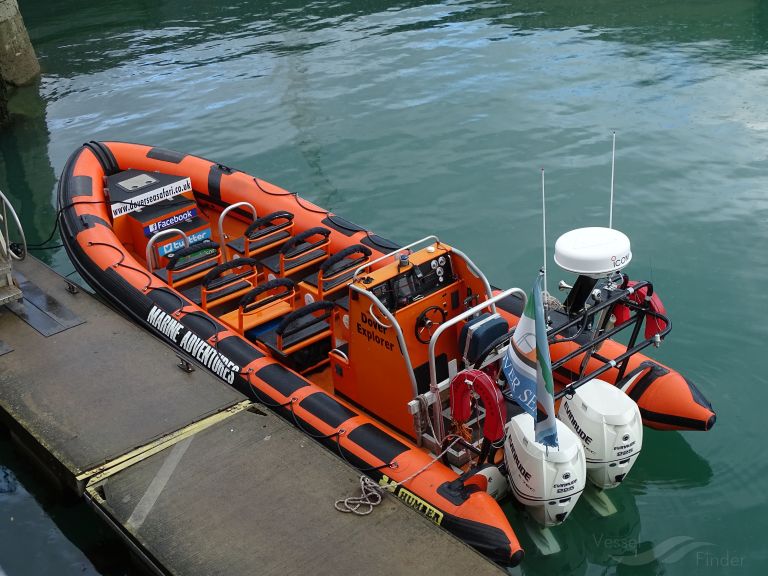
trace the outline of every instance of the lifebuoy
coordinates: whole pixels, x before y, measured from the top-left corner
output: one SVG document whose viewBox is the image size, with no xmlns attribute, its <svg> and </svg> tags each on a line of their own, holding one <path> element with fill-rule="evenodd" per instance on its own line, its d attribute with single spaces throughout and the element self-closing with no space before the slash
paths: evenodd
<svg viewBox="0 0 768 576">
<path fill-rule="evenodd" d="M 461 424 L 465 423 L 471 417 L 471 394 L 474 390 L 482 400 L 485 407 L 485 417 L 483 427 L 484 437 L 491 442 L 496 442 L 504 437 L 504 425 L 506 421 L 506 405 L 502 393 L 494 381 L 486 372 L 475 369 L 467 369 L 457 373 L 450 382 L 450 400 L 452 416 L 455 421 Z"/>
<path fill-rule="evenodd" d="M 661 319 L 649 316 L 646 316 L 645 329 L 645 338 L 648 339 L 661 332 L 667 327 L 667 322 Z M 631 313 L 630 308 L 622 304 L 617 304 L 614 308 L 613 313 L 615 317 L 615 325 L 618 326 L 628 321 Z M 661 315 L 666 315 L 665 308 L 659 296 L 655 293 L 651 296 L 650 303 L 650 310 Z M 647 293 L 647 287 L 644 287 L 632 293 L 629 297 L 632 301 L 641 304 L 646 301 Z M 627 287 L 632 287 L 638 283 L 635 281 L 628 281 Z"/>
</svg>

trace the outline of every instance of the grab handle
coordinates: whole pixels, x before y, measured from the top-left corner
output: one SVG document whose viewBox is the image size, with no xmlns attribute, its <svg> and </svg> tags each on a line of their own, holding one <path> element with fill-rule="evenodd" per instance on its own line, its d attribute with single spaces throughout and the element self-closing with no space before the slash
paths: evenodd
<svg viewBox="0 0 768 576">
<path fill-rule="evenodd" d="M 147 244 L 145 256 L 148 269 L 151 274 L 153 272 L 155 265 L 154 254 L 152 250 L 156 242 L 163 237 L 173 235 L 180 235 L 183 239 L 185 247 L 189 247 L 189 240 L 186 234 L 178 228 L 171 228 L 157 232 L 151 237 Z"/>
<path fill-rule="evenodd" d="M 328 243 L 328 238 L 330 234 L 330 230 L 320 227 L 316 227 L 308 229 L 304 232 L 297 235 L 292 238 L 281 248 L 280 253 L 285 259 L 295 258 L 312 250 Z M 322 239 L 315 242 L 306 242 L 304 246 L 300 245 L 313 236 L 322 236 Z"/>
</svg>

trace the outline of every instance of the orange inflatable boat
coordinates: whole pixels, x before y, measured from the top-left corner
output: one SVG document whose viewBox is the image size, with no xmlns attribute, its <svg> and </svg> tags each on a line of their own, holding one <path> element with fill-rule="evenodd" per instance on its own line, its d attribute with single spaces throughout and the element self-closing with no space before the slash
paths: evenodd
<svg viewBox="0 0 768 576">
<path fill-rule="evenodd" d="M 503 566 L 519 564 L 524 554 L 509 522 L 493 495 L 503 468 L 496 445 L 514 405 L 501 394 L 503 381 L 485 379 L 483 400 L 509 409 L 493 411 L 470 399 L 456 373 L 476 368 L 495 375 L 493 368 L 519 317 L 526 294 L 520 289 L 496 290 L 465 253 L 432 237 L 402 247 L 270 183 L 213 161 L 160 148 L 120 142 L 89 142 L 72 153 L 59 182 L 60 225 L 64 244 L 79 273 L 99 294 L 190 359 L 254 399 L 281 414 L 419 512 Z M 553 366 L 561 396 L 596 374 L 614 383 L 639 403 L 645 424 L 658 428 L 707 430 L 716 418 L 700 391 L 676 372 L 639 354 L 641 349 L 658 342 L 669 330 L 668 318 L 645 299 L 631 298 L 649 284 L 616 287 L 590 314 L 555 312 L 550 337 Z M 595 327 L 594 313 L 606 309 L 620 320 Z M 650 319 L 664 327 L 642 339 L 639 326 Z M 625 346 L 612 336 L 628 326 L 632 334 Z"/>
</svg>

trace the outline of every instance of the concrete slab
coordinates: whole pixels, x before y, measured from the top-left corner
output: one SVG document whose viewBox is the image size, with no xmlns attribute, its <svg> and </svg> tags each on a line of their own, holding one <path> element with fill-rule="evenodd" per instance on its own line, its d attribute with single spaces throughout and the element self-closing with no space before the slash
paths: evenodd
<svg viewBox="0 0 768 576">
<path fill-rule="evenodd" d="M 13 351 L 0 356 L 0 410 L 21 436 L 42 447 L 48 463 L 68 486 L 81 491 L 85 484 L 78 476 L 109 461 L 244 400 L 238 392 L 201 370 L 186 374 L 177 368 L 178 359 L 170 348 L 85 293 L 70 294 L 63 279 L 38 261 L 30 258 L 15 266 L 25 278 L 25 284 L 45 287 L 44 299 L 53 300 L 57 319 L 71 325 L 67 330 L 45 337 L 8 309 L 0 307 L 0 336 Z M 32 301 L 41 297 L 38 288 L 30 296 Z"/>
<path fill-rule="evenodd" d="M 270 413 L 243 411 L 88 488 L 88 495 L 105 514 L 170 574 L 243 575 L 322 575 L 366 574 L 388 576 L 395 574 L 500 574 L 499 568 L 389 495 L 368 517 L 340 513 L 333 508 L 335 500 L 359 493 L 359 473 L 280 418 Z"/>
<path fill-rule="evenodd" d="M 359 473 L 281 418 L 252 406 L 244 397 L 202 369 L 188 374 L 178 369 L 176 356 L 170 348 L 85 293 L 70 294 L 63 279 L 32 258 L 19 266 L 26 283 L 40 288 L 27 302 L 55 311 L 54 320 L 67 328 L 47 337 L 6 309 L 0 307 L 0 334 L 10 350 L 0 357 L 0 413 L 22 445 L 71 488 L 85 492 L 86 498 L 143 559 L 160 574 L 190 575 L 301 574 L 311 575 L 445 573 L 499 574 L 498 567 L 388 494 L 371 515 L 362 517 L 335 511 L 334 501 L 359 493 Z"/>
</svg>

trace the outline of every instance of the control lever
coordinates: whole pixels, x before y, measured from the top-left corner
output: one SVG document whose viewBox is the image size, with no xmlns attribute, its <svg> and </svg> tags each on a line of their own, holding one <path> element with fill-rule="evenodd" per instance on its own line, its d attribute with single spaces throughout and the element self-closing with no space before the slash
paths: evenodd
<svg viewBox="0 0 768 576">
<path fill-rule="evenodd" d="M 558 284 L 558 287 L 560 291 L 564 291 L 569 290 L 573 288 L 573 286 L 569 285 L 564 281 L 560 280 Z"/>
</svg>

